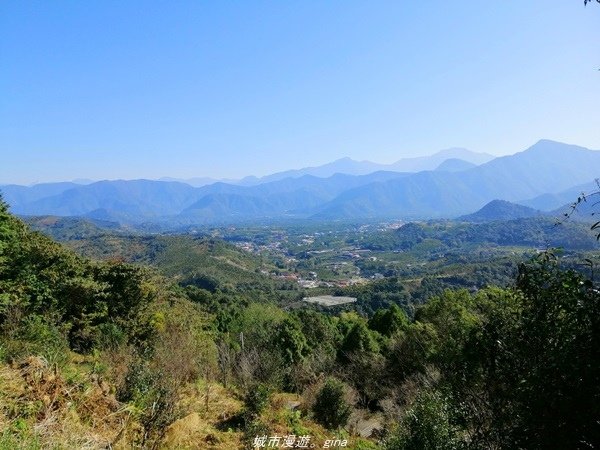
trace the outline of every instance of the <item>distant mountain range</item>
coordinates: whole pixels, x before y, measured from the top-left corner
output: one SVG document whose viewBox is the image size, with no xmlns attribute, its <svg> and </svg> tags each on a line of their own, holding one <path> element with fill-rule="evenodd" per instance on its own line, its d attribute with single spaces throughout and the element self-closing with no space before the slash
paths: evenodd
<svg viewBox="0 0 600 450">
<path fill-rule="evenodd" d="M 495 158 L 492 154 L 474 152 L 463 148 L 449 148 L 428 156 L 405 158 L 399 160 L 391 164 L 381 164 L 369 161 L 357 161 L 347 157 L 319 166 L 302 168 L 302 169 L 284 171 L 261 177 L 248 176 L 238 180 L 220 180 L 204 177 L 188 179 L 179 179 L 166 177 L 159 180 L 183 182 L 192 186 L 199 187 L 219 182 L 244 186 L 251 186 L 291 178 L 297 178 L 307 175 L 323 178 L 327 178 L 336 174 L 359 175 L 366 175 L 377 171 L 398 172 L 416 172 L 426 170 L 434 170 L 446 161 L 459 160 L 459 164 L 480 165 Z"/>
<path fill-rule="evenodd" d="M 577 198 L 583 194 L 598 191 L 600 188 L 596 181 L 590 181 L 590 182 L 574 186 L 558 193 L 546 193 L 536 197 L 519 202 L 522 204 L 540 210 L 553 210 L 564 207 L 564 205 L 573 203 Z"/>
<path fill-rule="evenodd" d="M 73 183 L 47 183 L 29 187 L 13 185 L 0 187 L 13 212 L 23 215 L 43 215 L 76 216 L 126 223 L 159 222 L 177 224 L 227 223 L 243 220 L 311 219 L 320 220 L 356 220 L 394 218 L 451 218 L 477 211 L 492 200 L 501 199 L 541 210 L 553 210 L 575 200 L 581 188 L 593 187 L 593 180 L 600 175 L 600 152 L 543 139 L 523 152 L 498 158 L 462 149 L 450 149 L 428 157 L 405 159 L 391 165 L 381 165 L 344 159 L 323 166 L 279 173 L 258 179 L 247 178 L 236 182 L 217 182 L 198 187 L 175 181 L 133 180 L 102 181 L 84 185 Z"/>
<path fill-rule="evenodd" d="M 321 218 L 394 216 L 408 218 L 441 217 L 452 217 L 477 210 L 493 199 L 501 199 L 515 202 L 547 193 L 557 193 L 594 179 L 600 171 L 600 152 L 552 141 L 542 140 L 526 150 L 515 155 L 500 157 L 479 166 L 459 172 L 420 172 L 410 176 L 381 183 L 373 183 L 361 188 L 348 190 L 333 201 L 323 205 L 317 215 Z"/>
</svg>

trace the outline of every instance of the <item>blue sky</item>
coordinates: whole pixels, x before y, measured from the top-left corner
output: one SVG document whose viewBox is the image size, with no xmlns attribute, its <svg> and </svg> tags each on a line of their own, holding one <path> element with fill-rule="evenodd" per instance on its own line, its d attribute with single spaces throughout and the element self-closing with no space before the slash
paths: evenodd
<svg viewBox="0 0 600 450">
<path fill-rule="evenodd" d="M 93 179 L 263 175 L 281 170 L 325 163 L 346 156 L 386 163 L 455 146 L 501 155 L 522 150 L 542 137 L 600 149 L 598 113 L 600 93 L 600 5 L 583 6 L 583 0 L 427 1 L 188 1 L 106 1 L 0 2 L 0 182 L 26 183 L 87 178 Z"/>
</svg>

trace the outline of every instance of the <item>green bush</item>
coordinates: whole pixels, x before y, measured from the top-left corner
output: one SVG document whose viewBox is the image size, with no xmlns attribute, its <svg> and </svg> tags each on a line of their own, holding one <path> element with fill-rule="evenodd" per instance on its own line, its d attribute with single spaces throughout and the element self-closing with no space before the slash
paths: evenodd
<svg viewBox="0 0 600 450">
<path fill-rule="evenodd" d="M 414 405 L 406 414 L 402 422 L 392 435 L 386 440 L 384 446 L 385 450 L 454 450 L 460 448 L 460 443 L 456 436 L 456 428 L 451 424 L 449 407 L 444 397 L 436 391 L 426 391 L 417 397 Z"/>
<path fill-rule="evenodd" d="M 253 450 L 257 447 L 254 446 L 254 439 L 257 437 L 266 436 L 270 436 L 270 431 L 267 425 L 263 422 L 257 419 L 245 423 L 243 432 L 244 430 L 243 440 L 245 443 L 245 449 L 249 450 Z"/>
<path fill-rule="evenodd" d="M 126 336 L 124 332 L 118 325 L 109 322 L 99 325 L 97 329 L 97 335 L 96 340 L 97 344 L 96 347 L 105 350 L 118 348 L 120 345 L 124 344 L 126 340 Z"/>
<path fill-rule="evenodd" d="M 245 405 L 245 413 L 248 417 L 253 418 L 259 416 L 266 407 L 268 403 L 270 394 L 270 390 L 265 384 L 260 384 L 249 391 L 244 399 Z"/>
<path fill-rule="evenodd" d="M 68 359 L 69 346 L 65 334 L 56 326 L 41 316 L 35 315 L 30 315 L 21 322 L 16 330 L 5 340 L 3 353 L 5 359 L 13 360 L 25 357 L 29 355 L 34 355 L 44 357 L 50 365 L 55 365 L 62 366 Z"/>
<path fill-rule="evenodd" d="M 156 374 L 151 371 L 146 361 L 140 358 L 136 358 L 129 366 L 124 381 L 123 385 L 118 387 L 117 394 L 117 398 L 123 402 L 135 401 L 149 393 L 156 382 Z"/>
<path fill-rule="evenodd" d="M 352 406 L 347 399 L 348 395 L 348 389 L 344 383 L 334 378 L 328 378 L 317 394 L 312 410 L 315 420 L 327 428 L 334 429 L 345 426 L 351 413 Z"/>
</svg>

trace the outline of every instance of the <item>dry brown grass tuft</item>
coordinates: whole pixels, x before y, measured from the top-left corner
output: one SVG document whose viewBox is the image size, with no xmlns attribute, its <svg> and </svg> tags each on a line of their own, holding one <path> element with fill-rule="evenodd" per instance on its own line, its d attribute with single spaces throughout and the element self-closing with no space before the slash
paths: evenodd
<svg viewBox="0 0 600 450">
<path fill-rule="evenodd" d="M 162 445 L 168 449 L 203 449 L 226 450 L 243 448 L 241 437 L 242 433 L 235 430 L 222 430 L 220 425 L 240 413 L 243 407 L 243 403 L 233 397 L 231 393 L 220 384 L 203 381 L 193 384 L 188 384 L 181 390 L 179 405 L 186 415 L 169 426 L 166 431 Z"/>
<path fill-rule="evenodd" d="M 50 367 L 47 361 L 43 357 L 30 356 L 17 365 L 20 374 L 27 386 L 26 399 L 32 402 L 41 402 L 41 406 L 36 417 L 37 421 L 42 422 L 55 418 L 55 414 L 64 410 L 69 400 L 71 391 L 67 389 L 65 382 L 59 374 L 56 366 Z"/>
<path fill-rule="evenodd" d="M 203 380 L 194 384 L 190 384 L 184 387 L 181 394 L 180 404 L 183 410 L 188 413 L 193 412 L 197 412 L 203 420 L 207 420 L 215 425 L 227 420 L 240 412 L 243 407 L 243 403 L 232 395 L 230 391 L 225 388 L 219 383 L 209 382 Z"/>
<path fill-rule="evenodd" d="M 0 364 L 0 430 L 9 430 L 15 442 L 20 442 L 28 448 L 98 449 L 103 448 L 131 448 L 131 444 L 138 440 L 138 432 L 130 410 L 125 408 L 116 401 L 109 385 L 98 377 L 79 373 L 83 381 L 66 381 L 60 370 L 55 366 L 49 365 L 45 359 L 37 356 L 31 356 L 11 366 Z"/>
</svg>

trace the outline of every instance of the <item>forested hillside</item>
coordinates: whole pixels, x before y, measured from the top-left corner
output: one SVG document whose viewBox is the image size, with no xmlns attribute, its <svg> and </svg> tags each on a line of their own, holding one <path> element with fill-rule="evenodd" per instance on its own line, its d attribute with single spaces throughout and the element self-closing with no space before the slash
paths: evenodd
<svg viewBox="0 0 600 450">
<path fill-rule="evenodd" d="M 404 300 L 401 285 L 389 279 L 361 286 L 374 303 L 384 296 L 389 302 L 363 315 L 356 312 L 320 312 L 307 306 L 284 310 L 280 307 L 281 294 L 270 279 L 249 286 L 244 282 L 206 284 L 205 280 L 218 277 L 261 277 L 256 257 L 243 257 L 231 247 L 212 238 L 181 238 L 164 254 L 158 244 L 155 258 L 146 262 L 163 268 L 125 263 L 115 258 L 100 262 L 80 256 L 36 232 L 9 213 L 2 202 L 0 212 L 0 448 L 176 448 L 217 449 L 260 448 L 261 436 L 301 437 L 321 448 L 336 439 L 340 448 L 369 449 L 596 448 L 600 443 L 600 304 L 594 283 L 577 272 L 562 269 L 551 251 L 519 266 L 518 275 L 507 288 L 487 287 L 471 293 L 465 290 L 447 290 L 427 298 L 416 310 Z M 238 270 L 223 270 L 192 260 L 195 252 Z M 191 269 L 172 256 L 191 247 Z M 424 231 L 417 226 L 411 227 L 415 235 Z"/>
</svg>

